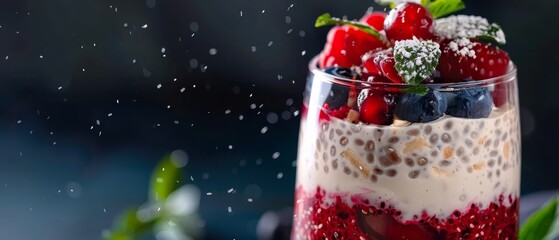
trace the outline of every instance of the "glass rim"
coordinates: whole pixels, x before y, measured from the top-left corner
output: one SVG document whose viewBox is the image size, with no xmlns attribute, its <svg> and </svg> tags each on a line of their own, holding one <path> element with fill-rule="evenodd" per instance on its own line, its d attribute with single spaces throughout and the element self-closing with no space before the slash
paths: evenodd
<svg viewBox="0 0 559 240">
<path fill-rule="evenodd" d="M 424 86 L 442 91 L 446 90 L 453 91 L 451 90 L 474 88 L 510 82 L 516 79 L 517 75 L 517 67 L 511 60 L 509 63 L 508 72 L 500 76 L 490 78 L 481 80 L 475 80 L 462 82 L 446 83 L 435 83 L 421 84 Z M 327 77 L 322 81 L 332 82 L 330 83 L 348 86 L 360 86 L 364 88 L 397 88 L 401 89 L 413 86 L 417 86 L 404 83 L 395 83 L 373 82 L 369 82 L 341 77 L 336 77 L 321 70 L 318 67 L 319 54 L 309 62 L 309 69 L 312 74 L 324 76 Z"/>
</svg>

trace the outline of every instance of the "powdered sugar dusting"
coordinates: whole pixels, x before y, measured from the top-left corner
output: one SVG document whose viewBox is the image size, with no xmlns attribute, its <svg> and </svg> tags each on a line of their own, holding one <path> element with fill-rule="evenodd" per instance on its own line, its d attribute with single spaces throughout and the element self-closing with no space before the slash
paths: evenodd
<svg viewBox="0 0 559 240">
<path fill-rule="evenodd" d="M 505 43 L 506 41 L 504 33 L 498 25 L 489 23 L 487 19 L 479 16 L 461 15 L 454 16 L 450 16 L 445 18 L 437 19 L 435 26 L 435 33 L 444 39 L 467 38 L 473 38 L 485 36 L 490 36 L 500 43 Z"/>
<path fill-rule="evenodd" d="M 476 58 L 476 54 L 474 50 L 473 49 L 474 46 L 479 44 L 481 43 L 476 42 L 472 42 L 467 38 L 458 38 L 460 39 L 455 39 L 448 43 L 448 47 L 449 47 L 451 51 L 455 52 L 455 53 L 464 57 L 471 57 L 475 59 Z"/>
</svg>

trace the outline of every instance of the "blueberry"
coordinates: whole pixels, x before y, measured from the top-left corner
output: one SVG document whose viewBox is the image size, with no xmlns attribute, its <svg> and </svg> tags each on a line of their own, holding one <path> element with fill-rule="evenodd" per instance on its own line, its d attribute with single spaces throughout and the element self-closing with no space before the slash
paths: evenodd
<svg viewBox="0 0 559 240">
<path fill-rule="evenodd" d="M 439 118 L 443 115 L 447 108 L 447 101 L 444 95 L 437 91 L 431 90 L 426 94 L 422 96 L 412 93 L 404 93 L 396 106 L 395 111 L 395 115 L 400 119 L 416 123 L 421 123 L 433 121 Z"/>
<path fill-rule="evenodd" d="M 449 105 L 447 110 L 447 114 L 457 117 L 468 118 L 483 118 L 488 117 L 491 112 L 493 105 L 493 101 L 490 93 L 487 88 L 478 88 L 476 89 L 469 89 L 461 90 L 450 94 L 454 94 L 451 101 L 449 101 Z"/>
<path fill-rule="evenodd" d="M 323 93 L 327 93 L 327 97 L 325 101 L 329 105 L 330 109 L 328 110 L 333 110 L 338 109 L 342 106 L 346 105 L 348 100 L 350 90 L 347 86 L 339 84 L 332 83 L 325 83 L 327 84 L 331 84 L 330 90 Z M 358 74 L 350 69 L 341 67 L 329 67 L 324 70 L 324 72 L 338 78 L 359 79 Z"/>
</svg>

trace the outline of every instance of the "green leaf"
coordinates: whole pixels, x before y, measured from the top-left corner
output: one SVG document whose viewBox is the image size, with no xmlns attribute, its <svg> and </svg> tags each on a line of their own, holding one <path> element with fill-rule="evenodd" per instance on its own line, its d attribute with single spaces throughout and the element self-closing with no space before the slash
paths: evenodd
<svg viewBox="0 0 559 240">
<path fill-rule="evenodd" d="M 398 41 L 395 43 L 394 50 L 395 67 L 400 76 L 404 79 L 406 83 L 414 85 L 420 84 L 422 81 L 431 76 L 437 65 L 441 52 L 439 44 L 432 41 L 423 41 L 413 37 L 415 39 Z"/>
<path fill-rule="evenodd" d="M 176 165 L 171 156 L 167 156 L 162 159 L 154 170 L 152 174 L 150 185 L 149 198 L 152 203 L 157 203 L 164 202 L 168 197 L 173 192 L 180 187 L 180 183 L 182 175 L 180 168 Z"/>
<path fill-rule="evenodd" d="M 495 42 L 499 44 L 505 44 L 506 40 L 503 32 L 501 28 L 498 24 L 494 23 L 492 23 L 488 28 L 486 32 L 475 37 L 481 40 L 491 41 Z"/>
<path fill-rule="evenodd" d="M 557 205 L 558 205 L 559 197 L 555 198 L 529 217 L 524 223 L 520 230 L 519 236 L 519 240 L 551 240 L 559 236 L 559 211 Z"/>
<path fill-rule="evenodd" d="M 434 19 L 447 15 L 463 9 L 465 8 L 465 3 L 460 0 L 440 0 L 424 1 L 422 0 L 422 4 L 426 7 L 431 14 Z"/>
<path fill-rule="evenodd" d="M 138 208 L 133 207 L 126 210 L 117 217 L 109 234 L 104 238 L 107 240 L 131 240 L 136 239 L 137 236 L 153 226 L 155 219 L 150 220 L 146 222 L 142 222 L 137 216 Z"/>
<path fill-rule="evenodd" d="M 426 7 L 434 0 L 421 0 L 421 5 Z"/>
<path fill-rule="evenodd" d="M 383 6 L 390 7 L 391 9 L 396 7 L 396 6 L 398 2 L 397 0 L 375 0 L 375 1 L 378 5 Z"/>
<path fill-rule="evenodd" d="M 349 25 L 358 28 L 363 31 L 374 36 L 378 39 L 382 41 L 384 41 L 382 37 L 379 33 L 379 32 L 367 25 L 354 21 L 350 21 L 332 17 L 329 13 L 325 13 L 318 17 L 315 24 L 315 27 L 319 27 L 335 25 Z"/>
<path fill-rule="evenodd" d="M 416 85 L 414 86 L 410 86 L 403 89 L 403 92 L 412 93 L 423 96 L 424 95 L 429 91 L 429 88 L 427 86 L 421 85 Z"/>
<path fill-rule="evenodd" d="M 444 38 L 444 39 L 471 38 L 477 38 L 477 39 L 495 42 L 499 44 L 505 44 L 506 41 L 504 33 L 499 25 L 495 23 L 489 23 L 487 19 L 479 16 L 457 15 L 436 20 L 435 29 L 436 34 Z"/>
</svg>

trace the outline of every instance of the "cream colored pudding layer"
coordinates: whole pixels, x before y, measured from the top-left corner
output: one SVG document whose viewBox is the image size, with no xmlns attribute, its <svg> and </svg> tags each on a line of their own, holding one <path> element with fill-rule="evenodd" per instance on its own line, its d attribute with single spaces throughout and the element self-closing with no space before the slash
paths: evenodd
<svg viewBox="0 0 559 240">
<path fill-rule="evenodd" d="M 373 206 L 383 201 L 401 211 L 402 221 L 411 220 L 414 216 L 421 216 L 423 212 L 442 218 L 446 218 L 455 211 L 467 210 L 471 204 L 478 204 L 482 210 L 501 196 L 519 196 L 520 171 L 519 126 L 518 115 L 515 109 L 503 110 L 495 109 L 488 118 L 478 119 L 466 119 L 446 116 L 431 123 L 417 123 L 406 126 L 380 126 L 349 123 L 333 117 L 329 122 L 322 121 L 318 124 L 303 119 L 300 137 L 299 156 L 297 170 L 297 186 L 301 186 L 312 198 L 318 186 L 328 193 L 344 195 L 347 203 L 351 204 L 351 197 L 358 197 L 369 200 Z"/>
</svg>

